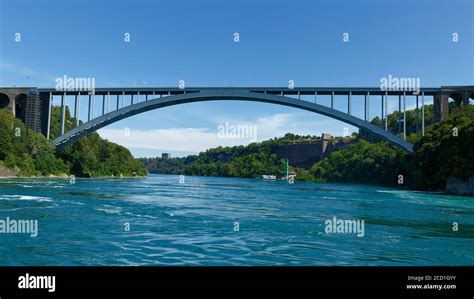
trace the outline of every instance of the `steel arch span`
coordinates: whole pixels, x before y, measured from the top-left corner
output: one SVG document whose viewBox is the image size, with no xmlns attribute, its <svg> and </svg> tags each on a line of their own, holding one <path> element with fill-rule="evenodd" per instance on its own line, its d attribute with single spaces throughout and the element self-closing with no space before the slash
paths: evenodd
<svg viewBox="0 0 474 299">
<path fill-rule="evenodd" d="M 227 100 L 250 101 L 268 103 L 292 107 L 324 115 L 365 130 L 374 135 L 411 154 L 414 153 L 412 144 L 368 122 L 343 112 L 317 104 L 281 95 L 226 89 L 217 89 L 197 92 L 193 92 L 167 96 L 162 98 L 157 98 L 118 109 L 91 120 L 77 127 L 58 137 L 54 140 L 57 150 L 59 150 L 88 134 L 113 123 L 132 116 L 149 111 L 165 107 L 196 102 L 223 100 Z"/>
</svg>

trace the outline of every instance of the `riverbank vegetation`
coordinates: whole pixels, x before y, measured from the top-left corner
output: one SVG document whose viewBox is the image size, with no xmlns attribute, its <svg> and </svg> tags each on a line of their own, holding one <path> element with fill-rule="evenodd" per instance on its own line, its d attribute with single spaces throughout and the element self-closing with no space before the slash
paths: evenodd
<svg viewBox="0 0 474 299">
<path fill-rule="evenodd" d="M 11 170 L 19 176 L 64 175 L 67 171 L 67 167 L 65 163 L 55 155 L 54 149 L 54 145 L 42 135 L 26 128 L 24 124 L 13 116 L 11 112 L 1 109 L 0 114 L 0 164 Z"/>
<path fill-rule="evenodd" d="M 411 156 L 398 149 L 393 148 L 386 142 L 371 144 L 361 139 L 357 144 L 350 145 L 347 150 L 336 152 L 329 157 L 313 165 L 311 172 L 316 180 L 320 180 L 332 182 L 352 182 L 398 186 L 402 185 L 411 188 L 421 190 L 443 190 L 446 186 L 448 179 L 453 178 L 466 181 L 474 176 L 474 151 L 470 150 L 474 147 L 474 106 L 452 107 L 450 111 L 450 117 L 445 121 L 427 126 L 424 136 L 417 140 L 414 132 L 406 139 L 414 141 L 415 156 Z"/>
<path fill-rule="evenodd" d="M 184 158 L 173 158 L 169 159 L 159 158 L 145 158 L 141 159 L 150 173 L 180 174 L 204 176 L 238 177 L 251 178 L 255 178 L 259 177 L 263 174 L 272 174 L 280 177 L 286 174 L 286 162 L 278 158 L 274 152 L 274 148 L 286 143 L 298 143 L 306 140 L 307 142 L 318 139 L 313 136 L 300 136 L 288 133 L 283 138 L 277 138 L 257 143 L 252 143 L 246 146 L 223 147 L 219 147 L 207 150 L 196 156 L 192 155 Z"/>
<path fill-rule="evenodd" d="M 103 139 L 96 133 L 92 133 L 64 149 L 56 154 L 54 144 L 41 134 L 27 128 L 20 120 L 15 118 L 10 111 L 3 109 L 0 112 L 0 164 L 8 175 L 14 173 L 19 176 L 59 176 L 74 175 L 80 177 L 121 177 L 142 176 L 146 175 L 146 170 L 142 164 L 132 156 L 129 150 L 121 146 Z M 60 107 L 53 107 L 52 112 L 51 140 L 60 134 L 59 122 Z M 74 120 L 66 110 L 66 121 L 65 125 L 67 130 L 73 129 Z"/>
</svg>

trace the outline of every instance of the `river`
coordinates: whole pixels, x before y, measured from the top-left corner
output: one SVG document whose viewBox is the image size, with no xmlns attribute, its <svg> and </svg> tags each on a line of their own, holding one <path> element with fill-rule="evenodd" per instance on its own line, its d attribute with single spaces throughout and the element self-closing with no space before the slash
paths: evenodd
<svg viewBox="0 0 474 299">
<path fill-rule="evenodd" d="M 283 181 L 263 181 L 251 179 L 196 177 L 186 177 L 181 182 L 177 175 L 152 175 L 142 179 L 77 179 L 72 182 L 66 179 L 0 179 L 0 221 L 38 220 L 37 234 L 0 232 L 0 265 L 288 265 L 474 265 L 474 198 L 416 192 L 379 187 L 346 184 L 302 183 L 289 184 Z M 335 218 L 345 220 L 364 220 L 364 233 L 327 233 L 326 221 Z"/>
</svg>

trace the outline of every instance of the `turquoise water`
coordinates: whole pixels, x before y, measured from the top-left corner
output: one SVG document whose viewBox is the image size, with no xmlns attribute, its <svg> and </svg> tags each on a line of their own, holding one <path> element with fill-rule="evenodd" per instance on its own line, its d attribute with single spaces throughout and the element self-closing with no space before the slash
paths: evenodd
<svg viewBox="0 0 474 299">
<path fill-rule="evenodd" d="M 143 179 L 77 179 L 74 185 L 65 179 L 0 179 L 0 219 L 38 219 L 38 235 L 0 233 L 0 265 L 474 265 L 474 198 L 412 192 L 369 186 L 337 184 L 269 182 L 249 179 L 186 177 L 184 184 L 180 184 L 178 176 L 166 175 L 153 175 Z M 355 234 L 326 234 L 325 219 L 364 219 L 364 237 L 359 237 Z M 458 223 L 459 231 L 453 232 L 453 221 Z"/>
</svg>

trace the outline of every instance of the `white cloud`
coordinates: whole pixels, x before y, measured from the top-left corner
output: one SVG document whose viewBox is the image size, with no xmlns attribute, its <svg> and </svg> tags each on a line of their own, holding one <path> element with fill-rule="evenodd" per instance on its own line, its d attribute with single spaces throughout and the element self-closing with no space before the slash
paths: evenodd
<svg viewBox="0 0 474 299">
<path fill-rule="evenodd" d="M 343 129 L 347 127 L 351 133 L 355 128 L 335 120 L 317 115 L 310 115 L 302 113 L 280 113 L 269 116 L 260 117 L 253 121 L 236 121 L 221 119 L 222 123 L 217 123 L 215 128 L 175 128 L 144 130 L 145 129 L 131 129 L 127 135 L 127 129 L 117 129 L 105 128 L 97 131 L 102 137 L 129 148 L 138 148 L 154 150 L 179 151 L 188 152 L 199 152 L 219 146 L 225 146 L 246 145 L 256 140 L 253 139 L 232 139 L 218 138 L 217 133 L 218 131 L 217 126 L 227 123 L 237 125 L 254 125 L 257 129 L 257 141 L 267 140 L 274 137 L 280 137 L 289 132 L 305 135 L 319 135 L 323 132 L 339 136 L 343 135 Z"/>
<path fill-rule="evenodd" d="M 107 128 L 99 130 L 99 134 L 105 138 L 129 148 L 140 148 L 157 150 L 159 149 L 171 151 L 202 152 L 207 149 L 219 146 L 225 146 L 246 145 L 254 141 L 254 139 L 234 139 L 218 138 L 217 133 L 217 125 L 223 125 L 226 123 L 238 125 L 255 125 L 257 128 L 257 141 L 263 140 L 273 137 L 282 135 L 288 131 L 287 124 L 291 122 L 291 114 L 276 114 L 272 116 L 259 118 L 255 122 L 245 121 L 233 121 L 230 119 L 221 123 L 217 123 L 215 129 L 201 128 L 175 128 L 144 130 L 142 129 L 131 129 L 127 135 L 125 129 L 111 129 Z"/>
<path fill-rule="evenodd" d="M 125 129 L 106 129 L 99 130 L 99 134 L 103 137 L 109 140 L 117 143 L 129 148 L 138 148 L 158 150 L 159 149 L 175 151 L 198 152 L 221 145 L 224 146 L 231 146 L 250 143 L 250 139 L 221 139 L 217 138 L 217 132 L 202 128 L 177 128 L 146 130 L 138 130 L 131 129 L 127 135 Z"/>
</svg>

